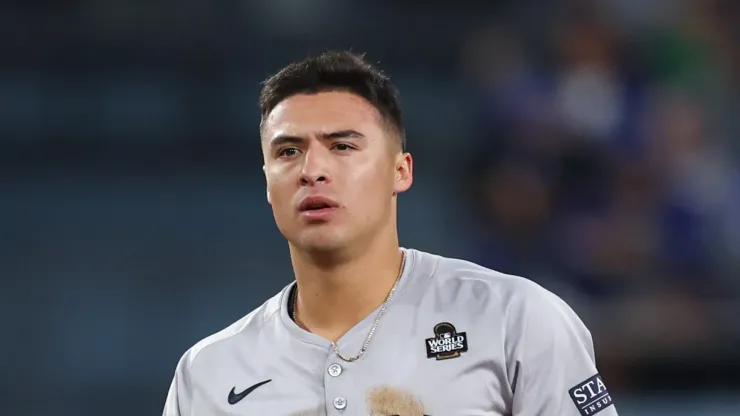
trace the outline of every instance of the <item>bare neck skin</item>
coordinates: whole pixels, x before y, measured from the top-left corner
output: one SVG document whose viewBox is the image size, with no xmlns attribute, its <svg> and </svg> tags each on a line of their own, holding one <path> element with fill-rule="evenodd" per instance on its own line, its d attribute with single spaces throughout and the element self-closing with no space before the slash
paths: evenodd
<svg viewBox="0 0 740 416">
<path fill-rule="evenodd" d="M 393 228 L 384 238 L 380 236 L 368 245 L 356 250 L 339 253 L 310 254 L 298 249 L 291 245 L 290 249 L 298 290 L 295 312 L 296 322 L 299 326 L 332 342 L 336 342 L 353 327 L 380 306 L 385 300 L 398 277 L 403 256 L 399 247 L 397 232 Z"/>
</svg>

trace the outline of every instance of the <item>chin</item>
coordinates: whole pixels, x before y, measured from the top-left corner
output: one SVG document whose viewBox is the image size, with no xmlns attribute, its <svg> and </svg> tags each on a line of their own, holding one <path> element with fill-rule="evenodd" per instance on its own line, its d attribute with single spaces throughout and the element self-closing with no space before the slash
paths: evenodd
<svg viewBox="0 0 740 416">
<path fill-rule="evenodd" d="M 316 252 L 331 252 L 340 250 L 347 247 L 350 240 L 347 235 L 339 230 L 323 229 L 315 229 L 311 230 L 305 230 L 296 238 L 292 240 L 297 247 L 304 250 Z"/>
</svg>

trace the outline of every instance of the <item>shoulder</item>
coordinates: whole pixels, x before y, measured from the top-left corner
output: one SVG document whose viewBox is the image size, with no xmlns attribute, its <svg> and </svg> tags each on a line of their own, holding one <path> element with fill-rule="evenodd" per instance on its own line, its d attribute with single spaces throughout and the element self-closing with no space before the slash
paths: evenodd
<svg viewBox="0 0 740 416">
<path fill-rule="evenodd" d="M 535 317 L 550 321 L 564 320 L 581 322 L 572 308 L 559 296 L 535 282 L 525 277 L 499 272 L 462 259 L 441 256 L 429 253 L 417 251 L 421 263 L 426 263 L 431 271 L 431 286 L 435 292 L 435 296 L 442 299 L 448 298 L 451 303 L 466 305 L 471 308 L 495 308 L 503 318 L 511 323 L 527 317 Z"/>
<path fill-rule="evenodd" d="M 524 303 L 541 303 L 559 305 L 566 303 L 559 296 L 535 282 L 525 277 L 505 273 L 487 268 L 472 262 L 457 258 L 447 257 L 420 251 L 416 251 L 421 263 L 434 265 L 428 269 L 432 271 L 432 284 L 440 286 L 456 286 L 464 289 L 471 288 L 489 293 L 497 298 L 507 306 Z"/>
<path fill-rule="evenodd" d="M 185 351 L 178 364 L 178 371 L 191 371 L 197 365 L 212 358 L 221 356 L 224 351 L 232 349 L 235 345 L 241 347 L 253 340 L 257 339 L 256 335 L 260 333 L 268 324 L 279 317 L 280 306 L 288 286 L 280 292 L 246 315 L 223 329 L 200 340 Z"/>
</svg>

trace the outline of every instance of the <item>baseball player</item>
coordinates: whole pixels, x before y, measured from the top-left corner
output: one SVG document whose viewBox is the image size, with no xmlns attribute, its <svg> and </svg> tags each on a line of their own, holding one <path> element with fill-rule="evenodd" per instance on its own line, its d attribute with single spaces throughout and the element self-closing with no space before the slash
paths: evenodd
<svg viewBox="0 0 740 416">
<path fill-rule="evenodd" d="M 557 296 L 526 279 L 489 270 L 472 263 L 400 247 L 397 229 L 397 197 L 413 185 L 413 158 L 406 152 L 404 126 L 395 88 L 385 75 L 353 53 L 328 53 L 289 65 L 266 81 L 260 96 L 262 145 L 267 194 L 277 226 L 287 240 L 296 280 L 242 319 L 191 347 L 178 362 L 162 415 L 167 416 L 259 415 L 420 415 L 617 416 L 610 394 L 596 368 L 591 334 L 571 308 Z"/>
</svg>

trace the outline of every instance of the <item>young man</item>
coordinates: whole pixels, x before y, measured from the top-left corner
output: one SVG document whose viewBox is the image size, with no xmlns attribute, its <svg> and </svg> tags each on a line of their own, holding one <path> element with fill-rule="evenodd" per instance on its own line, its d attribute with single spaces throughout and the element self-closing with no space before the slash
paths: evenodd
<svg viewBox="0 0 740 416">
<path fill-rule="evenodd" d="M 408 190 L 413 181 L 412 155 L 405 152 L 404 127 L 396 90 L 387 77 L 352 53 L 328 53 L 290 65 L 266 81 L 260 97 L 262 144 L 267 193 L 278 228 L 288 241 L 296 281 L 233 325 L 201 341 L 186 352 L 178 364 L 164 409 L 164 416 L 249 415 L 495 415 L 538 416 L 617 415 L 616 410 L 596 368 L 590 332 L 564 301 L 529 280 L 485 269 L 472 263 L 399 247 L 396 219 L 398 194 Z"/>
</svg>

